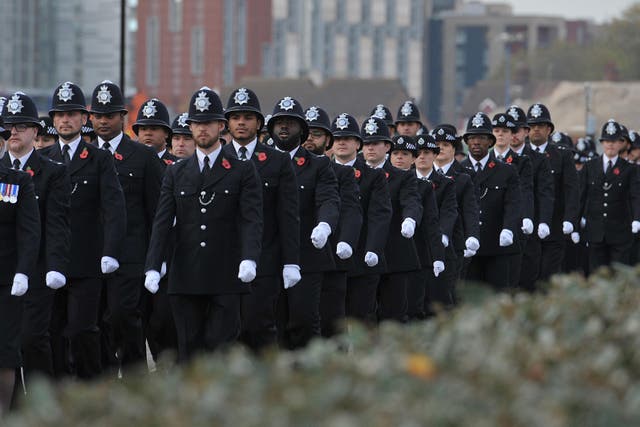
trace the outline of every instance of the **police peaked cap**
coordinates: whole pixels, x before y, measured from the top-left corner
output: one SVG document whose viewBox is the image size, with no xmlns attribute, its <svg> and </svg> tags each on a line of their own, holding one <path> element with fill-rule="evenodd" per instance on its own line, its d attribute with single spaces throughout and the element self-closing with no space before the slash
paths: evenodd
<svg viewBox="0 0 640 427">
<path fill-rule="evenodd" d="M 421 149 L 433 151 L 436 155 L 440 152 L 440 148 L 436 143 L 435 138 L 430 134 L 420 135 L 415 137 L 418 152 Z"/>
<path fill-rule="evenodd" d="M 53 124 L 52 118 L 48 116 L 41 116 L 40 119 L 40 128 L 41 128 L 38 132 L 38 136 L 47 135 L 54 136 L 58 136 L 58 133 Z"/>
<path fill-rule="evenodd" d="M 417 153 L 418 149 L 415 137 L 409 136 L 397 135 L 392 138 L 392 144 L 388 154 L 390 154 L 394 151 L 408 151 L 417 157 Z"/>
</svg>

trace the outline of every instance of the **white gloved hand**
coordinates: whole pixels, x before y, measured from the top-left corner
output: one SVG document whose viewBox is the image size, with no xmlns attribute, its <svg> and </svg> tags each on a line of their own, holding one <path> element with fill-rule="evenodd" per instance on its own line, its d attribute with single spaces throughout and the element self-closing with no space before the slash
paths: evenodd
<svg viewBox="0 0 640 427">
<path fill-rule="evenodd" d="M 365 255 L 364 260 L 368 267 L 373 267 L 377 265 L 379 261 L 378 256 L 377 254 L 369 251 Z"/>
<path fill-rule="evenodd" d="M 571 234 L 574 230 L 573 224 L 567 221 L 564 221 L 563 224 L 562 231 L 563 229 L 563 234 L 567 235 Z"/>
<path fill-rule="evenodd" d="M 238 280 L 239 279 L 244 283 L 248 283 L 254 280 L 256 276 L 256 262 L 252 260 L 242 260 L 239 266 Z"/>
<path fill-rule="evenodd" d="M 474 256 L 476 251 L 478 251 L 480 247 L 480 243 L 477 238 L 473 237 L 470 237 L 466 239 L 465 244 L 466 249 L 474 252 Z"/>
<path fill-rule="evenodd" d="M 571 239 L 574 244 L 578 244 L 580 241 L 580 234 L 577 232 L 572 232 L 571 235 Z"/>
<path fill-rule="evenodd" d="M 150 293 L 154 294 L 158 291 L 159 287 L 159 282 L 161 278 L 161 274 L 155 270 L 150 270 L 145 273 L 145 279 L 144 286 Z"/>
<path fill-rule="evenodd" d="M 294 286 L 301 280 L 300 267 L 297 265 L 292 264 L 288 264 L 283 266 L 282 276 L 283 276 L 284 289 L 288 289 Z"/>
<path fill-rule="evenodd" d="M 550 235 L 550 231 L 549 226 L 545 223 L 540 223 L 538 226 L 538 230 L 537 234 L 540 239 L 544 239 Z"/>
<path fill-rule="evenodd" d="M 633 234 L 637 234 L 640 230 L 640 221 L 633 221 L 631 225 L 631 229 Z"/>
<path fill-rule="evenodd" d="M 463 252 L 464 256 L 464 258 L 469 258 L 475 256 L 476 253 L 477 252 L 469 249 L 465 249 Z"/>
<path fill-rule="evenodd" d="M 443 233 L 441 238 L 443 246 L 446 248 L 449 246 L 449 239 L 447 235 L 444 234 Z"/>
<path fill-rule="evenodd" d="M 103 256 L 101 259 L 101 270 L 103 274 L 109 274 L 114 272 L 119 268 L 119 264 L 117 260 L 111 257 L 107 256 Z"/>
<path fill-rule="evenodd" d="M 21 273 L 17 273 L 14 275 L 13 284 L 11 290 L 11 295 L 16 296 L 23 296 L 27 292 L 28 288 L 28 278 L 25 274 Z"/>
<path fill-rule="evenodd" d="M 587 221 L 585 217 L 581 217 L 580 223 L 580 227 L 584 229 L 586 226 Z"/>
<path fill-rule="evenodd" d="M 507 247 L 512 245 L 513 243 L 513 235 L 512 231 L 507 229 L 503 229 L 500 234 L 499 239 L 499 246 L 502 247 Z"/>
<path fill-rule="evenodd" d="M 403 237 L 408 238 L 412 238 L 415 232 L 416 221 L 414 219 L 410 218 L 405 218 L 401 225 L 401 233 Z"/>
<path fill-rule="evenodd" d="M 62 288 L 66 283 L 66 279 L 64 275 L 56 271 L 50 271 L 46 273 L 45 283 L 46 281 L 46 286 L 54 290 Z"/>
<path fill-rule="evenodd" d="M 321 249 L 325 246 L 326 242 L 332 231 L 329 225 L 325 222 L 319 222 L 316 227 L 312 231 L 311 235 L 311 239 L 313 246 L 317 249 Z"/>
<path fill-rule="evenodd" d="M 160 274 L 160 278 L 162 278 L 166 275 L 167 271 L 167 263 L 165 262 L 163 262 L 161 266 Z"/>
<path fill-rule="evenodd" d="M 532 220 L 528 218 L 523 218 L 522 223 L 521 229 L 524 234 L 529 235 L 533 233 L 534 226 Z"/>
<path fill-rule="evenodd" d="M 339 258 L 343 260 L 347 259 L 351 257 L 353 253 L 353 251 L 351 247 L 348 243 L 344 242 L 338 242 L 337 246 L 336 247 L 336 254 Z"/>
<path fill-rule="evenodd" d="M 443 261 L 440 261 L 438 260 L 433 262 L 433 273 L 435 277 L 438 277 L 440 273 L 442 273 L 445 269 L 445 265 Z"/>
</svg>

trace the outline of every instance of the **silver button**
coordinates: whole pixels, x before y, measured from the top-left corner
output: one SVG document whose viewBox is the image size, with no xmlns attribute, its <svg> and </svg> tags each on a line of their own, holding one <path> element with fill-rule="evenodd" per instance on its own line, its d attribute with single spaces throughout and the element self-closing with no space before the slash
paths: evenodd
<svg viewBox="0 0 640 427">
<path fill-rule="evenodd" d="M 200 226 L 201 230 L 206 230 L 207 226 L 203 224 L 203 225 Z"/>
<path fill-rule="evenodd" d="M 202 208 L 201 210 L 201 214 L 202 212 L 203 214 L 207 212 L 206 208 Z"/>
<path fill-rule="evenodd" d="M 201 196 L 205 196 L 206 194 L 205 190 L 204 192 L 203 190 L 200 194 Z"/>
<path fill-rule="evenodd" d="M 37 199 L 39 199 L 39 196 L 37 195 L 34 197 Z"/>
<path fill-rule="evenodd" d="M 495 189 L 498 190 L 499 188 L 500 187 L 496 186 Z"/>
<path fill-rule="evenodd" d="M 129 176 L 132 177 L 133 177 L 133 173 L 129 173 Z"/>
<path fill-rule="evenodd" d="M 301 184 L 300 189 L 304 189 L 305 188 L 303 184 L 302 186 Z"/>
<path fill-rule="evenodd" d="M 85 180 L 84 179 L 83 184 L 87 184 L 89 182 Z"/>
<path fill-rule="evenodd" d="M 607 217 L 607 213 L 603 213 L 603 216 L 606 217 Z"/>
<path fill-rule="evenodd" d="M 181 191 L 180 194 L 183 195 L 186 193 L 183 191 Z"/>
<path fill-rule="evenodd" d="M 604 197 L 608 197 L 608 193 L 604 193 Z"/>
<path fill-rule="evenodd" d="M 479 214 L 482 214 L 482 210 L 479 210 Z"/>
<path fill-rule="evenodd" d="M 230 192 L 228 190 L 224 190 L 224 193 L 227 194 Z"/>
<path fill-rule="evenodd" d="M 206 242 L 200 242 L 200 246 L 202 247 L 206 247 Z"/>
<path fill-rule="evenodd" d="M 606 207 L 608 206 L 608 203 L 604 203 L 603 206 Z"/>
<path fill-rule="evenodd" d="M 479 221 L 479 225 L 482 225 L 484 223 L 481 221 Z"/>
<path fill-rule="evenodd" d="M 609 186 L 609 183 L 607 182 L 604 183 L 605 186 Z"/>
<path fill-rule="evenodd" d="M 265 187 L 268 187 L 269 186 L 268 182 L 266 182 L 264 183 Z"/>
</svg>

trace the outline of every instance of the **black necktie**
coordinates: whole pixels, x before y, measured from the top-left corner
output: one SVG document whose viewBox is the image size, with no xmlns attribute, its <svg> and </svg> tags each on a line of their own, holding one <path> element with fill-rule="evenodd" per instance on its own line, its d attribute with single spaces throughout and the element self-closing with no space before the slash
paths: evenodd
<svg viewBox="0 0 640 427">
<path fill-rule="evenodd" d="M 610 173 L 613 167 L 612 161 L 610 160 L 608 160 L 607 165 L 606 172 L 604 173 L 608 174 Z"/>
<path fill-rule="evenodd" d="M 437 173 L 441 175 L 444 175 L 443 171 L 441 170 L 443 169 L 437 168 L 436 170 L 436 174 Z"/>
<path fill-rule="evenodd" d="M 102 147 L 102 149 L 110 152 L 110 146 L 109 142 L 105 142 Z"/>
<path fill-rule="evenodd" d="M 205 174 L 210 171 L 210 159 L 208 155 L 204 157 L 204 166 L 202 170 L 202 174 Z"/>
<path fill-rule="evenodd" d="M 539 153 L 541 152 L 539 147 L 536 147 L 534 151 L 535 151 Z"/>
<path fill-rule="evenodd" d="M 243 146 L 242 145 L 239 149 L 239 159 L 244 161 L 247 160 L 247 148 Z"/>
<path fill-rule="evenodd" d="M 477 172 L 481 172 L 482 170 L 482 166 L 480 162 L 477 162 L 476 165 L 476 170 Z"/>
<path fill-rule="evenodd" d="M 20 160 L 17 157 L 13 162 L 13 168 L 16 170 L 20 170 L 21 164 Z"/>
<path fill-rule="evenodd" d="M 69 155 L 70 147 L 66 144 L 64 144 L 62 150 L 63 160 L 66 166 L 67 165 L 70 163 L 70 153 Z"/>
<path fill-rule="evenodd" d="M 502 155 L 498 155 L 497 158 L 499 161 L 503 161 L 504 160 L 504 156 Z"/>
</svg>

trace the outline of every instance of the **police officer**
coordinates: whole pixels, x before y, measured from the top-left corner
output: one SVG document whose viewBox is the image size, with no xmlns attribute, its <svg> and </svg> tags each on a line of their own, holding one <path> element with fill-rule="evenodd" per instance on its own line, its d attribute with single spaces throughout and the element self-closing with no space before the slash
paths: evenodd
<svg viewBox="0 0 640 427">
<path fill-rule="evenodd" d="M 168 292 L 178 335 L 178 360 L 183 363 L 200 350 L 215 350 L 236 340 L 240 333 L 241 321 L 241 295 L 250 292 L 250 283 L 256 276 L 256 268 L 260 255 L 262 236 L 262 195 L 256 170 L 252 162 L 241 161 L 223 152 L 218 136 L 225 124 L 222 104 L 217 94 L 207 87 L 203 87 L 194 93 L 190 100 L 188 121 L 198 146 L 196 154 L 167 168 L 146 262 L 145 288 L 153 293 L 157 292 L 161 265 L 164 260 L 170 232 L 175 220 L 175 246 L 170 263 Z"/>
<path fill-rule="evenodd" d="M 188 117 L 188 112 L 184 112 L 174 118 L 171 128 L 172 133 L 171 142 L 171 153 L 179 159 L 182 159 L 190 157 L 195 153 L 195 142 L 188 124 L 186 121 Z"/>
<path fill-rule="evenodd" d="M 100 273 L 107 273 L 111 267 L 120 257 L 121 246 L 126 230 L 126 214 L 124 196 L 116 174 L 112 156 L 83 140 L 81 136 L 82 127 L 86 124 L 88 114 L 84 94 L 78 86 L 71 82 L 65 82 L 57 87 L 53 94 L 49 113 L 59 135 L 59 142 L 41 152 L 57 162 L 66 164 L 71 181 L 71 206 L 70 215 L 71 237 L 71 249 L 66 286 L 56 292 L 52 322 L 52 346 L 56 375 L 70 373 L 69 359 L 73 360 L 76 375 L 82 379 L 90 379 L 102 373 L 100 350 L 100 331 L 98 327 L 98 314 L 100 305 L 101 285 Z"/>
<path fill-rule="evenodd" d="M 104 81 L 95 87 L 91 101 L 91 117 L 97 137 L 94 144 L 101 149 L 109 152 L 113 155 L 119 180 L 125 196 L 127 229 L 119 261 L 107 260 L 106 276 L 104 282 L 104 290 L 106 294 L 106 307 L 102 320 L 107 330 L 105 355 L 110 358 L 109 362 L 125 366 L 146 360 L 146 350 L 143 337 L 141 314 L 139 308 L 144 273 L 143 269 L 152 225 L 158 200 L 164 168 L 154 150 L 144 145 L 133 142 L 123 131 L 124 120 L 127 113 L 122 92 L 117 85 L 109 81 Z M 112 359 L 113 354 L 117 354 L 117 361 Z"/>
<path fill-rule="evenodd" d="M 39 150 L 55 144 L 57 141 L 57 131 L 56 131 L 51 118 L 48 116 L 39 117 L 40 127 L 34 145 L 35 149 Z"/>
<path fill-rule="evenodd" d="M 404 102 L 398 111 L 395 122 L 397 133 L 398 135 L 409 136 L 415 136 L 423 126 L 421 121 L 420 112 L 416 104 L 409 100 Z"/>
<path fill-rule="evenodd" d="M 327 244 L 329 236 L 337 229 L 340 210 L 340 201 L 336 176 L 326 156 L 316 156 L 300 146 L 308 137 L 308 126 L 304 118 L 304 110 L 297 100 L 288 96 L 281 99 L 274 107 L 272 116 L 267 125 L 272 139 L 279 149 L 288 153 L 291 158 L 298 188 L 300 227 L 300 254 L 301 280 L 296 286 L 288 289 L 282 294 L 279 303 L 279 338 L 286 349 L 303 347 L 312 337 L 320 335 L 321 326 L 319 309 L 323 276 L 325 272 L 334 271 L 336 267 L 331 247 Z"/>
<path fill-rule="evenodd" d="M 32 176 L 40 213 L 41 237 L 37 263 L 35 271 L 30 272 L 31 282 L 30 290 L 23 299 L 24 310 L 23 317 L 22 343 L 23 365 L 27 374 L 36 373 L 53 377 L 53 361 L 49 331 L 55 290 L 65 285 L 69 262 L 70 248 L 70 233 L 69 216 L 71 185 L 65 165 L 54 162 L 35 150 L 35 139 L 32 134 L 40 129 L 42 120 L 38 118 L 36 106 L 30 97 L 22 93 L 16 93 L 11 98 L 16 105 L 20 104 L 20 111 L 12 113 L 6 109 L 4 120 L 7 126 L 11 125 L 18 132 L 13 132 L 8 140 L 8 151 L 0 162 L 5 166 L 25 171 Z M 22 131 L 18 131 L 23 127 L 27 128 Z"/>
<path fill-rule="evenodd" d="M 633 241 L 640 230 L 640 177 L 638 168 L 620 157 L 619 152 L 626 143 L 623 134 L 624 132 L 619 123 L 611 119 L 602 128 L 600 140 L 603 150 L 603 154 L 587 162 L 581 175 L 581 198 L 583 222 L 585 226 L 584 236 L 589 246 L 590 268 L 593 272 L 597 267 L 615 262 L 629 264 Z"/>
<path fill-rule="evenodd" d="M 379 104 L 370 112 L 370 117 L 375 117 L 383 120 L 388 129 L 389 135 L 392 136 L 396 133 L 396 126 L 392 116 L 391 112 L 388 107 L 383 104 Z"/>
<path fill-rule="evenodd" d="M 517 230 L 520 226 L 520 206 L 521 200 L 519 182 L 516 167 L 491 159 L 488 150 L 495 142 L 490 119 L 483 113 L 479 112 L 469 119 L 463 138 L 469 147 L 469 156 L 461 165 L 475 172 L 473 180 L 479 205 L 480 248 L 470 262 L 467 279 L 488 283 L 497 291 L 507 291 L 510 286 L 508 257 L 519 251 Z"/>
<path fill-rule="evenodd" d="M 550 169 L 554 184 L 554 197 L 553 210 L 550 227 L 538 227 L 538 235 L 542 239 L 540 269 L 539 279 L 546 280 L 552 274 L 560 272 L 564 256 L 565 236 L 569 236 L 577 228 L 578 214 L 580 206 L 577 176 L 571 152 L 565 149 L 561 149 L 549 142 L 549 137 L 554 130 L 554 126 L 548 108 L 542 104 L 533 104 L 527 111 L 527 122 L 530 127 L 529 138 L 531 149 L 544 155 L 549 159 Z"/>
<path fill-rule="evenodd" d="M 137 137 L 139 142 L 153 149 L 166 166 L 172 164 L 179 158 L 169 152 L 167 143 L 171 141 L 172 133 L 172 129 L 169 122 L 169 114 L 165 105 L 155 97 L 144 102 L 139 109 L 136 121 L 132 126 L 132 128 Z"/>
<path fill-rule="evenodd" d="M 225 112 L 232 141 L 223 148 L 224 153 L 254 163 L 260 178 L 259 184 L 262 189 L 264 222 L 261 253 L 255 280 L 251 284 L 252 292 L 242 296 L 242 326 L 241 341 L 255 351 L 277 344 L 276 306 L 283 282 L 285 290 L 295 285 L 300 279 L 300 240 L 298 211 L 299 211 L 295 173 L 288 154 L 258 143 L 257 135 L 263 124 L 264 120 L 257 95 L 249 88 L 238 88 L 230 94 Z"/>
</svg>

